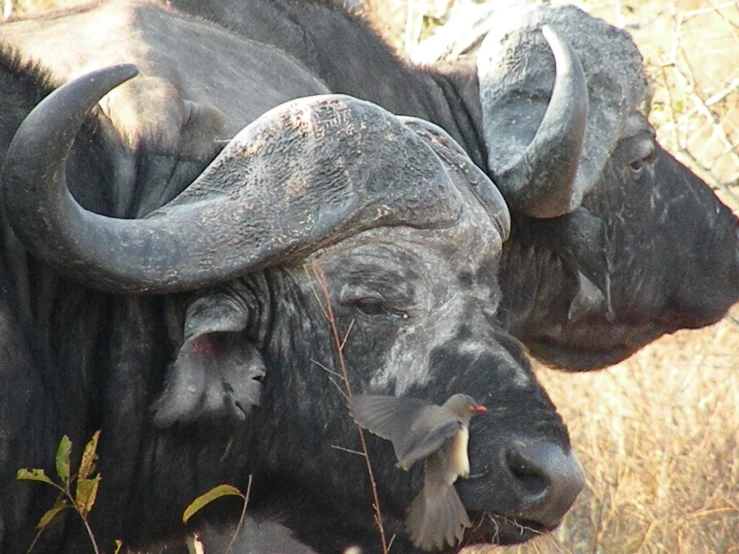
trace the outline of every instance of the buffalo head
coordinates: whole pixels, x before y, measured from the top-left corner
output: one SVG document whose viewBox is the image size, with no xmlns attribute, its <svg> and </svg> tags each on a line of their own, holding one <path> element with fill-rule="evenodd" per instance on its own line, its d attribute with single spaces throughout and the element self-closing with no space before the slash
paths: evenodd
<svg viewBox="0 0 739 554">
<path fill-rule="evenodd" d="M 245 128 L 183 193 L 143 219 L 117 219 L 87 211 L 69 192 L 66 181 L 77 180 L 76 188 L 100 185 L 98 173 L 80 174 L 66 163 L 72 149 L 86 147 L 87 139 L 72 145 L 90 109 L 104 94 L 135 75 L 133 66 L 118 66 L 81 77 L 56 90 L 35 108 L 18 129 L 1 173 L 6 213 L 15 232 L 36 259 L 85 286 L 122 296 L 126 313 L 151 313 L 156 298 L 166 297 L 166 347 L 156 356 L 138 354 L 141 359 L 168 359 L 168 372 L 120 357 L 96 373 L 100 390 L 121 390 L 123 399 L 104 405 L 107 445 L 101 451 L 102 511 L 95 515 L 105 538 L 122 538 L 135 547 L 172 532 L 182 508 L 207 486 L 226 480 L 242 486 L 248 475 L 254 476 L 253 513 L 279 517 L 304 541 L 322 551 L 358 542 L 371 551 L 376 545 L 370 490 L 357 438 L 341 385 L 340 351 L 352 391 L 419 396 L 438 403 L 457 391 L 472 395 L 489 409 L 470 428 L 471 479 L 459 485 L 460 497 L 476 524 L 466 542 L 518 542 L 557 526 L 583 486 L 582 470 L 570 449 L 565 426 L 533 374 L 521 346 L 500 327 L 495 316 L 501 297 L 496 275 L 503 243 L 509 232 L 509 212 L 498 190 L 444 131 L 424 121 L 399 118 L 370 103 L 339 95 L 302 98 L 271 110 Z M 386 528 L 397 537 L 394 550 L 412 551 L 404 531 L 405 510 L 421 485 L 421 468 L 399 471 L 388 443 L 367 439 Z M 153 317 L 118 322 L 117 340 L 126 343 L 124 330 L 152 326 Z M 152 418 L 141 405 L 159 393 Z M 138 366 L 137 382 L 148 386 L 134 386 L 131 366 Z M 219 426 L 224 411 L 237 417 Z"/>
<path fill-rule="evenodd" d="M 504 294 L 502 314 L 506 327 L 529 347 L 533 355 L 553 366 L 577 370 L 598 368 L 617 363 L 664 333 L 707 325 L 719 320 L 739 298 L 739 251 L 737 247 L 737 219 L 703 182 L 656 143 L 654 131 L 640 111 L 648 89 L 640 55 L 629 34 L 570 6 L 524 7 L 504 17 L 495 17 L 476 57 L 488 170 L 512 209 L 512 238 L 506 243 L 500 276 Z M 556 29 L 565 46 L 558 46 L 548 33 L 547 28 Z"/>
</svg>

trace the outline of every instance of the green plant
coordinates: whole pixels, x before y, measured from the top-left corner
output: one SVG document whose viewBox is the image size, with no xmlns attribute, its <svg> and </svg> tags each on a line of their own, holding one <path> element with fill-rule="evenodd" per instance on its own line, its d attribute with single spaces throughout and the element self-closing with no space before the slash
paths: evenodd
<svg viewBox="0 0 739 554">
<path fill-rule="evenodd" d="M 228 554 L 239 534 L 244 521 L 250 493 L 252 481 L 252 477 L 250 474 L 247 486 L 247 490 L 245 494 L 232 485 L 224 484 L 216 486 L 198 497 L 187 506 L 183 513 L 182 519 L 183 523 L 187 523 L 197 512 L 215 500 L 224 496 L 238 496 L 242 498 L 244 503 L 238 524 L 226 549 L 224 554 Z M 188 548 L 192 551 L 189 544 Z"/>
<path fill-rule="evenodd" d="M 96 452 L 100 434 L 99 429 L 85 446 L 77 475 L 72 475 L 70 469 L 70 459 L 72 447 L 72 442 L 66 434 L 60 439 L 55 458 L 55 468 L 59 483 L 47 476 L 44 469 L 19 469 L 16 476 L 18 480 L 36 481 L 48 484 L 58 490 L 60 494 L 54 505 L 43 514 L 37 525 L 38 532 L 27 552 L 31 552 L 41 534 L 48 524 L 61 512 L 68 509 L 73 509 L 81 518 L 96 554 L 99 554 L 99 548 L 89 523 L 88 516 L 95 503 L 101 478 L 100 474 L 95 475 L 95 465 L 98 457 Z M 122 545 L 120 541 L 116 541 L 115 554 L 119 552 Z"/>
</svg>

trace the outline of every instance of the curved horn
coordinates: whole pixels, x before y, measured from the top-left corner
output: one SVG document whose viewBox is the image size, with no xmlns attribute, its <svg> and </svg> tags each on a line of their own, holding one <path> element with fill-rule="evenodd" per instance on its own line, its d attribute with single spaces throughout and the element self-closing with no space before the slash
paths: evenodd
<svg viewBox="0 0 739 554">
<path fill-rule="evenodd" d="M 79 238 L 91 233 L 85 240 L 105 240 L 108 236 L 95 234 L 93 224 L 71 195 L 66 184 L 66 165 L 72 143 L 93 107 L 107 93 L 138 74 L 138 70 L 134 65 L 124 64 L 92 72 L 54 91 L 35 107 L 19 127 L 9 147 L 0 179 L 7 216 L 15 231 L 26 245 L 30 245 L 37 256 L 59 266 L 65 262 L 78 263 L 77 259 L 65 259 L 70 250 L 88 247 L 79 243 Z M 81 253 L 80 258 L 85 259 L 87 254 Z"/>
<path fill-rule="evenodd" d="M 500 133 L 525 134 L 527 119 L 534 117 L 536 113 L 519 113 L 526 110 L 533 112 L 539 98 L 531 98 L 539 92 L 522 90 L 514 86 L 500 94 L 500 86 L 494 85 L 495 90 L 486 90 L 487 68 L 478 62 L 481 81 L 481 99 L 483 104 L 485 137 L 489 150 L 489 166 L 507 202 L 516 210 L 532 217 L 547 218 L 567 214 L 580 205 L 584 187 L 577 182 L 576 176 L 586 128 L 588 108 L 588 90 L 583 70 L 577 55 L 571 46 L 559 36 L 551 26 L 545 25 L 541 30 L 553 53 L 556 66 L 556 77 L 550 100 L 534 137 L 522 153 L 501 151 L 495 144 L 501 141 Z M 522 124 L 525 129 L 519 130 L 514 127 Z M 519 63 L 527 69 L 525 61 Z"/>
<path fill-rule="evenodd" d="M 107 217 L 84 210 L 68 192 L 65 179 L 66 161 L 73 139 L 91 106 L 116 85 L 135 75 L 135 70 L 129 66 L 102 70 L 62 86 L 29 114 L 13 140 L 2 177 L 9 220 L 27 247 L 44 261 L 87 284 L 109 292 L 169 292 L 211 285 L 271 265 L 296 261 L 324 245 L 376 226 L 405 225 L 427 229 L 456 223 L 461 211 L 460 179 L 465 169 L 445 166 L 430 146 L 390 113 L 370 103 L 339 95 L 304 98 L 278 106 L 242 130 L 201 175 L 179 197 L 143 219 L 129 220 Z"/>
</svg>

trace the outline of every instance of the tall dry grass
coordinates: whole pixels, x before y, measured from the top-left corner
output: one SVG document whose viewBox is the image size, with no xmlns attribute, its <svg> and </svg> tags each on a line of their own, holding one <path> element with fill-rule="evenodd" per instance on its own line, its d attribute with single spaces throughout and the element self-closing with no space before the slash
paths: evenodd
<svg viewBox="0 0 739 554">
<path fill-rule="evenodd" d="M 572 441 L 588 476 L 586 488 L 558 531 L 523 546 L 495 549 L 510 554 L 568 553 L 739 554 L 739 311 L 736 307 L 733 315 L 716 325 L 699 331 L 686 331 L 661 339 L 618 366 L 593 374 L 567 375 L 540 368 L 539 375 L 569 425 Z M 655 90 L 647 110 L 657 130 L 659 142 L 705 179 L 731 208 L 739 209 L 739 2 L 720 0 L 592 0 L 573 3 L 631 32 L 644 56 Z M 411 48 L 451 16 L 479 4 L 470 0 L 365 0 L 386 31 L 400 45 Z M 20 13 L 33 4 L 49 7 L 51 0 L 4 0 Z"/>
</svg>

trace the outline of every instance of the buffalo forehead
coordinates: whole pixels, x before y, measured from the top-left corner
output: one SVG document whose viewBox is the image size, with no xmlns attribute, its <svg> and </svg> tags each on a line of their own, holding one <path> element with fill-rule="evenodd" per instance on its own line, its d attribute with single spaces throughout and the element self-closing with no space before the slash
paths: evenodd
<svg viewBox="0 0 739 554">
<path fill-rule="evenodd" d="M 497 225 L 476 201 L 466 202 L 457 223 L 448 227 L 426 230 L 403 226 L 378 228 L 366 231 L 318 253 L 312 258 L 320 264 L 333 264 L 341 270 L 336 274 L 342 280 L 347 278 L 351 270 L 363 262 L 367 262 L 366 267 L 376 266 L 384 271 L 393 268 L 399 276 L 405 276 L 404 287 L 415 286 L 415 302 L 420 308 L 438 309 L 452 297 L 462 294 L 478 298 L 493 310 L 497 306 L 498 298 L 491 298 L 491 290 L 497 291 L 497 268 L 503 242 Z M 469 286 L 459 287 L 465 283 Z"/>
<path fill-rule="evenodd" d="M 445 279 L 452 275 L 463 276 L 477 274 L 481 268 L 497 267 L 497 262 L 501 254 L 503 241 L 498 228 L 480 206 L 467 204 L 456 224 L 436 229 L 420 229 L 404 226 L 381 227 L 369 230 L 318 251 L 308 260 L 323 264 L 347 257 L 359 249 L 369 253 L 368 247 L 376 246 L 376 250 L 373 254 L 378 256 L 378 249 L 382 248 L 383 256 L 395 259 L 401 264 L 419 271 L 428 263 L 435 269 L 434 273 L 439 274 L 448 268 Z"/>
<path fill-rule="evenodd" d="M 423 316 L 402 325 L 389 348 L 383 354 L 382 362 L 370 377 L 371 389 L 389 391 L 396 395 L 407 395 L 418 389 L 426 387 L 433 383 L 446 387 L 454 386 L 459 387 L 469 380 L 468 372 L 495 372 L 495 381 L 504 381 L 512 387 L 526 387 L 531 383 L 531 377 L 506 350 L 496 343 L 484 318 L 479 316 L 480 305 L 476 299 L 471 299 L 457 287 L 450 287 L 442 302 L 437 302 L 433 309 L 427 311 Z M 470 337 L 460 338 L 467 330 L 471 332 Z"/>
</svg>

